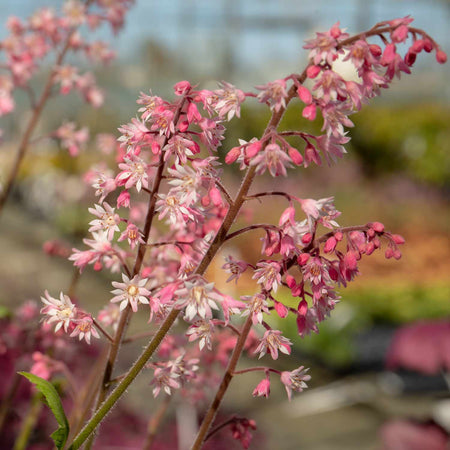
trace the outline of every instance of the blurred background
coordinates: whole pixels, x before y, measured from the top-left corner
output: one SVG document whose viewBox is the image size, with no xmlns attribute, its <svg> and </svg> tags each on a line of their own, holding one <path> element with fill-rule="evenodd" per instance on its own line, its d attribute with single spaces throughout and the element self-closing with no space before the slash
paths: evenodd
<svg viewBox="0 0 450 450">
<path fill-rule="evenodd" d="M 397 328 L 423 319 L 443 323 L 450 315 L 449 251 L 450 131 L 450 65 L 437 66 L 433 54 L 421 54 L 411 75 L 407 76 L 352 118 L 356 127 L 350 130 L 349 154 L 336 167 L 299 170 L 296 179 L 277 184 L 304 198 L 320 198 L 334 195 L 342 226 L 381 220 L 389 230 L 403 235 L 407 241 L 401 261 L 385 260 L 380 252 L 361 262 L 361 277 L 340 293 L 343 299 L 330 319 L 321 325 L 320 334 L 301 339 L 296 334 L 295 323 L 285 326 L 285 334 L 295 342 L 295 356 L 299 363 L 311 368 L 310 389 L 288 403 L 280 386 L 269 399 L 253 399 L 250 392 L 260 379 L 249 375 L 233 384 L 224 407 L 258 421 L 255 448 L 292 450 L 361 449 L 381 448 L 380 427 L 386 432 L 395 420 L 413 420 L 412 426 L 449 426 L 448 387 L 443 373 L 425 375 L 411 370 L 388 371 L 385 367 L 385 356 Z M 350 34 L 369 28 L 378 21 L 413 15 L 416 27 L 424 29 L 449 53 L 450 49 L 450 2 L 446 0 L 277 0 L 169 0 L 165 1 L 137 0 L 124 29 L 116 37 L 102 31 L 98 37 L 109 42 L 119 56 L 105 69 L 96 70 L 97 79 L 107 95 L 104 106 L 96 111 L 85 106 L 75 95 L 49 104 L 40 125 L 41 132 L 58 128 L 62 116 L 90 129 L 91 133 L 113 132 L 137 114 L 136 99 L 140 91 L 170 96 L 174 82 L 187 79 L 203 88 L 214 88 L 216 81 L 226 80 L 245 90 L 303 69 L 307 56 L 302 43 L 317 31 L 325 31 L 338 20 Z M 57 238 L 79 248 L 89 220 L 87 209 L 94 197 L 80 181 L 80 175 L 101 158 L 92 146 L 75 160 L 46 140 L 26 157 L 19 181 L 0 225 L 0 303 L 9 309 L 28 299 L 38 299 L 45 288 L 54 293 L 65 289 L 74 274 L 70 262 L 47 257 L 42 251 L 42 242 Z M 240 138 L 247 139 L 260 135 L 267 120 L 267 112 L 249 100 L 241 113 L 244 120 L 231 122 L 222 150 L 223 156 Z M 90 308 L 94 313 L 109 299 L 110 277 L 86 269 L 79 286 L 79 298 L 97 298 L 98 304 Z M 3 179 L 12 159 L 23 122 L 17 114 L 0 119 L 5 141 L 0 148 L 0 175 Z M 40 6 L 59 6 L 60 0 L 0 2 L 0 12 L 4 22 L 10 14 L 25 18 Z M 266 222 L 277 221 L 281 208 L 276 202 L 257 209 L 255 214 Z M 295 104 L 283 120 L 284 128 L 297 128 L 302 109 Z M 242 241 L 223 253 L 259 252 Z M 222 255 L 209 273 L 221 285 Z M 144 403 L 137 392 L 149 382 L 141 379 L 141 386 L 130 390 L 132 401 Z M 228 179 L 230 186 L 239 181 L 238 173 Z"/>
</svg>

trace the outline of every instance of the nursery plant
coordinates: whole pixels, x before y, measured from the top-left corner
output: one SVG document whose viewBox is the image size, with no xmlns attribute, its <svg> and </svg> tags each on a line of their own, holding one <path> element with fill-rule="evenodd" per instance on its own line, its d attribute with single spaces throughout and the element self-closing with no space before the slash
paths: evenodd
<svg viewBox="0 0 450 450">
<path fill-rule="evenodd" d="M 300 177 L 311 165 L 334 164 L 345 155 L 349 139 L 346 128 L 353 126 L 350 116 L 392 84 L 392 80 L 410 72 L 418 54 L 434 52 L 437 63 L 445 63 L 447 57 L 430 35 L 413 26 L 411 16 L 378 23 L 366 31 L 351 36 L 338 23 L 305 43 L 309 61 L 303 70 L 255 87 L 248 93 L 223 80 L 214 91 L 184 80 L 177 83 L 171 99 L 164 99 L 151 91 L 139 94 L 137 116 L 118 128 L 119 136 L 113 145 L 118 165 L 105 171 L 91 170 L 85 178 L 94 188 L 97 201 L 89 210 L 92 216 L 83 247 L 73 249 L 69 258 L 79 270 L 109 271 L 114 275 L 109 302 L 97 313 L 89 309 L 90 299 L 51 292 L 42 293 L 41 323 L 26 330 L 23 323 L 37 317 L 38 308 L 29 303 L 3 322 L 3 328 L 18 340 L 26 334 L 33 342 L 23 349 L 18 341 L 13 345 L 32 356 L 33 363 L 23 375 L 41 392 L 60 427 L 51 435 L 57 448 L 89 448 L 102 438 L 102 422 L 142 371 L 150 384 L 143 396 L 165 397 L 140 443 L 150 449 L 171 396 L 204 405 L 204 413 L 191 449 L 199 449 L 220 430 L 229 426 L 233 437 L 248 449 L 256 423 L 250 418 L 234 415 L 216 424 L 215 419 L 230 383 L 250 372 L 261 372 L 261 380 L 251 394 L 268 398 L 272 383 L 282 383 L 289 398 L 305 389 L 313 373 L 290 362 L 292 342 L 270 324 L 270 316 L 295 319 L 300 340 L 320 331 L 320 323 L 328 318 L 341 300 L 341 290 L 357 276 L 360 258 L 382 251 L 387 259 L 399 259 L 404 239 L 376 221 L 350 226 L 339 226 L 341 212 L 335 208 L 333 196 L 318 199 L 304 198 L 302 192 L 279 189 L 278 177 Z M 124 14 L 129 1 L 67 1 L 63 21 L 46 20 L 55 35 L 66 34 L 62 55 L 77 42 L 75 28 L 83 22 L 96 26 L 100 20 L 116 20 L 116 7 Z M 241 104 L 247 100 L 270 110 L 271 117 L 261 134 L 248 141 L 241 140 L 227 152 L 222 150 L 228 122 L 241 119 Z M 217 287 L 207 271 L 214 259 L 225 258 L 220 264 L 238 290 L 244 274 L 253 280 L 252 294 L 237 296 Z M 286 204 L 277 223 L 255 223 L 248 212 L 262 205 L 272 196 Z M 63 93 L 78 86 L 76 70 L 54 70 L 38 106 L 44 103 L 53 86 L 58 83 Z M 228 251 L 234 240 L 243 235 L 260 246 L 260 257 L 239 259 Z M 128 341 L 147 339 L 140 356 L 122 373 L 118 373 L 117 364 Z M 292 102 L 300 102 L 303 110 L 296 129 L 282 130 L 279 123 Z M 138 315 L 148 319 L 147 331 L 139 336 L 129 336 L 129 323 Z M 333 68 L 337 60 L 345 61 L 354 68 L 355 78 L 347 79 Z M 17 41 L 31 26 L 14 19 L 8 22 Z M 72 128 L 66 145 L 74 156 L 80 139 Z M 322 123 L 318 136 L 302 130 L 305 123 L 316 120 Z M 229 188 L 229 172 L 241 174 L 240 188 L 235 193 Z M 10 86 L 21 86 L 27 78 L 16 79 L 11 66 Z M 28 148 L 32 124 L 24 132 L 21 148 Z M 93 343 L 101 340 L 96 363 L 92 363 Z M 282 289 L 289 289 L 291 301 L 281 300 L 277 293 Z M 282 359 L 283 370 L 271 365 L 271 360 Z M 254 190 L 255 179 L 260 179 L 264 190 Z M 52 382 L 57 374 L 64 376 L 56 386 Z M 245 367 L 237 364 L 245 353 Z M 101 13 L 91 12 L 90 7 L 100 8 Z M 37 393 L 31 401 L 39 405 Z"/>
</svg>

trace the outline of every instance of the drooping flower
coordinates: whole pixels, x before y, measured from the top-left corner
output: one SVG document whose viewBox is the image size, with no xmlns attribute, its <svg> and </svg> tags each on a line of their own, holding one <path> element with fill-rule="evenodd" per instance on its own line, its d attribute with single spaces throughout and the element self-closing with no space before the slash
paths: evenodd
<svg viewBox="0 0 450 450">
<path fill-rule="evenodd" d="M 272 143 L 273 144 L 268 144 L 264 150 L 259 152 L 255 157 L 250 160 L 250 164 L 256 166 L 256 172 L 259 174 L 263 174 L 267 169 L 273 177 L 281 175 L 285 176 L 287 175 L 286 168 L 292 168 L 291 160 L 287 153 L 280 148 L 278 144 Z"/>
<path fill-rule="evenodd" d="M 259 397 L 263 396 L 267 398 L 269 397 L 270 393 L 270 379 L 267 377 L 262 380 L 261 381 L 254 390 L 252 394 L 255 398 L 257 396 Z"/>
<path fill-rule="evenodd" d="M 304 366 L 301 366 L 296 369 L 292 371 L 283 371 L 280 378 L 282 382 L 285 386 L 289 401 L 292 396 L 292 391 L 301 392 L 308 387 L 306 382 L 310 380 L 311 376 L 307 374 L 308 368 L 304 368 Z"/>
<path fill-rule="evenodd" d="M 260 261 L 257 265 L 258 269 L 255 272 L 252 278 L 257 279 L 257 283 L 262 285 L 265 290 L 269 291 L 273 289 L 276 292 L 279 284 L 281 283 L 281 266 L 279 262 L 275 261 Z"/>
<path fill-rule="evenodd" d="M 282 108 L 286 108 L 286 100 L 287 96 L 286 87 L 286 81 L 282 79 L 279 79 L 274 81 L 269 82 L 264 85 L 255 86 L 255 88 L 262 91 L 258 95 L 258 100 L 262 103 L 269 103 L 271 110 L 278 112 Z"/>
<path fill-rule="evenodd" d="M 265 333 L 258 346 L 255 350 L 255 353 L 259 353 L 259 358 L 263 357 L 269 350 L 272 358 L 275 360 L 278 358 L 278 351 L 289 355 L 291 352 L 291 348 L 292 342 L 288 339 L 282 336 L 282 331 L 269 329 Z"/>
<path fill-rule="evenodd" d="M 131 280 L 124 274 L 122 274 L 123 283 L 113 281 L 112 284 L 116 289 L 110 292 L 116 295 L 110 300 L 113 303 L 120 302 L 120 311 L 124 310 L 129 303 L 134 313 L 136 312 L 138 307 L 138 303 L 149 304 L 149 301 L 147 297 L 151 295 L 151 292 L 144 287 L 148 280 L 147 278 L 141 279 L 139 275 L 135 275 Z"/>
<path fill-rule="evenodd" d="M 235 116 L 240 117 L 240 106 L 245 99 L 245 94 L 240 90 L 236 88 L 229 83 L 223 81 L 219 84 L 220 88 L 214 92 L 217 96 L 217 102 L 213 105 L 220 118 L 221 117 L 227 116 L 227 120 L 229 121 Z"/>
<path fill-rule="evenodd" d="M 213 323 L 208 320 L 202 320 L 202 319 L 194 322 L 189 328 L 186 333 L 189 339 L 189 343 L 200 338 L 199 345 L 199 349 L 202 350 L 205 346 L 210 350 L 212 350 L 212 345 L 211 340 L 214 327 Z"/>
<path fill-rule="evenodd" d="M 69 336 L 72 337 L 78 336 L 80 342 L 84 338 L 89 345 L 91 342 L 91 336 L 94 336 L 96 338 L 100 338 L 99 334 L 97 330 L 94 325 L 93 318 L 87 314 L 82 317 L 78 318 L 73 321 L 76 325 L 75 329 L 73 331 Z"/>
</svg>

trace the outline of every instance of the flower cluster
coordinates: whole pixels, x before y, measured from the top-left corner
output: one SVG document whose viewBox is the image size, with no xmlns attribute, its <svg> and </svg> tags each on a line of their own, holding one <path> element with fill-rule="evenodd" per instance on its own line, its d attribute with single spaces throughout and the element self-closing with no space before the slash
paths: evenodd
<svg viewBox="0 0 450 450">
<path fill-rule="evenodd" d="M 98 201 L 89 211 L 94 217 L 89 223 L 92 239 L 85 238 L 86 250 L 75 249 L 69 258 L 81 272 L 90 264 L 96 270 L 108 269 L 121 275 L 121 281 L 113 281 L 113 297 L 96 319 L 76 306 L 62 293 L 59 301 L 45 294 L 43 313 L 55 327 L 89 342 L 91 335 L 98 337 L 97 329 L 113 343 L 105 374 L 106 378 L 115 362 L 117 344 L 124 341 L 128 321 L 136 314 L 148 313 L 149 328 L 162 324 L 136 364 L 153 369 L 153 394 L 192 391 L 195 398 L 200 398 L 208 380 L 218 381 L 211 367 L 228 366 L 213 405 L 217 407 L 231 378 L 249 371 L 263 370 L 266 376 L 254 391 L 254 395 L 268 397 L 270 392 L 270 374 L 277 373 L 290 399 L 293 391 L 300 392 L 306 388 L 310 377 L 303 365 L 289 372 L 267 367 L 255 367 L 236 371 L 237 360 L 244 350 L 250 355 L 275 359 L 291 353 L 292 341 L 267 322 L 267 317 L 275 313 L 281 319 L 295 317 L 299 336 L 319 331 L 319 324 L 329 316 L 340 300 L 337 289 L 344 287 L 359 274 L 358 265 L 361 258 L 383 248 L 386 258 L 400 259 L 403 237 L 386 231 L 380 222 L 343 228 L 337 221 L 340 216 L 332 196 L 316 200 L 278 191 L 248 194 L 254 178 L 269 172 L 272 177 L 286 176 L 289 169 L 330 162 L 343 155 L 348 139 L 345 128 L 353 125 L 348 117 L 401 73 L 409 73 L 416 53 L 435 50 L 439 63 L 446 59 L 435 42 L 423 31 L 410 27 L 411 20 L 406 18 L 379 24 L 366 33 L 351 37 L 336 25 L 306 43 L 310 60 L 305 72 L 257 86 L 258 93 L 245 93 L 225 81 L 215 90 L 199 90 L 185 80 L 174 85 L 175 100 L 169 101 L 150 93 L 140 93 L 138 116 L 119 128 L 120 135 L 116 144 L 107 136 L 101 136 L 102 152 L 116 152 L 117 169 L 112 170 L 98 166 L 84 178 L 95 188 Z M 225 155 L 225 164 L 237 162 L 246 173 L 234 199 L 225 187 L 220 150 L 228 120 L 240 116 L 242 103 L 248 96 L 268 105 L 274 115 L 262 137 L 240 142 Z M 238 235 L 263 230 L 261 257 L 238 260 L 229 255 L 223 268 L 238 285 L 244 272 L 250 274 L 254 287 L 253 294 L 235 298 L 219 290 L 206 271 L 219 249 Z M 277 223 L 255 224 L 230 232 L 231 227 L 246 201 L 278 195 L 289 203 Z M 323 119 L 322 134 L 318 137 L 302 131 L 278 131 L 281 115 L 296 96 L 304 103 L 303 117 L 313 121 L 319 110 Z M 333 63 L 341 56 L 355 66 L 360 78 L 358 82 L 346 80 L 333 69 Z M 233 435 L 248 447 L 254 423 L 246 419 L 232 422 Z M 67 12 L 71 28 L 90 20 L 79 2 L 71 1 Z M 61 70 L 57 76 L 62 90 L 67 91 L 77 86 L 76 70 Z M 88 53 L 107 61 L 111 55 L 104 47 L 98 45 Z M 410 35 L 413 41 L 405 57 L 398 55 L 396 44 L 405 42 Z M 67 127 L 69 147 L 83 143 L 73 128 Z M 182 334 L 166 334 L 178 317 Z M 376 36 L 380 37 L 385 49 L 367 41 Z M 114 338 L 101 328 L 100 323 L 115 330 Z M 298 138 L 305 144 L 295 149 L 291 138 Z M 245 325 L 236 325 L 233 316 L 243 316 Z M 146 362 L 159 346 L 158 359 Z M 283 290 L 291 294 L 289 302 L 279 294 Z M 307 78 L 313 80 L 311 90 L 303 85 Z M 200 431 L 205 439 L 208 423 Z M 110 380 L 100 388 L 106 393 Z M 128 5 L 119 1 L 113 5 Z"/>
<path fill-rule="evenodd" d="M 104 41 L 89 41 L 82 29 L 86 27 L 89 32 L 93 32 L 106 23 L 116 32 L 122 27 L 126 13 L 135 0 L 119 0 L 112 2 L 98 0 L 86 2 L 79 0 L 67 0 L 63 4 L 59 12 L 49 8 L 43 8 L 36 11 L 26 20 L 13 16 L 9 17 L 7 24 L 9 33 L 0 43 L 0 48 L 2 59 L 2 67 L 6 72 L 0 76 L 0 117 L 11 113 L 16 109 L 15 94 L 18 90 L 24 90 L 30 94 L 31 108 L 36 107 L 32 81 L 43 69 L 43 63 L 50 56 L 56 56 L 56 61 L 51 73 L 49 88 L 55 86 L 61 95 L 66 95 L 76 90 L 86 102 L 94 107 L 102 106 L 104 96 L 103 92 L 97 85 L 94 75 L 90 72 L 81 73 L 80 69 L 72 64 L 65 63 L 64 58 L 68 52 L 82 54 L 92 62 L 107 63 L 116 55 Z M 62 141 L 62 148 L 67 148 L 72 156 L 78 153 L 79 144 L 87 139 L 86 129 L 75 132 L 75 124 L 65 124 L 50 136 Z"/>
</svg>

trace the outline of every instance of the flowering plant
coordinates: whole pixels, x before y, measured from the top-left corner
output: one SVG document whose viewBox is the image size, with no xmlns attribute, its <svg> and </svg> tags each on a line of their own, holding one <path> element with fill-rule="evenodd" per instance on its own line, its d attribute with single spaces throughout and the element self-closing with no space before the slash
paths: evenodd
<svg viewBox="0 0 450 450">
<path fill-rule="evenodd" d="M 94 338 L 105 338 L 109 351 L 101 370 L 96 366 L 87 382 L 97 390 L 93 414 L 78 433 L 66 430 L 70 449 L 93 445 L 93 432 L 144 367 L 152 371 L 153 396 L 178 392 L 188 401 L 206 400 L 206 388 L 218 388 L 202 422 L 192 447 L 197 450 L 217 430 L 231 424 L 232 435 L 248 448 L 255 421 L 234 417 L 209 431 L 232 378 L 257 370 L 265 375 L 252 394 L 268 398 L 274 377 L 285 387 L 289 399 L 306 388 L 310 377 L 307 367 L 287 367 L 283 372 L 267 364 L 236 370 L 243 351 L 265 361 L 291 354 L 292 342 L 266 321 L 269 316 L 294 317 L 300 337 L 319 332 L 319 324 L 331 315 L 340 299 L 337 289 L 350 283 L 358 274 L 358 261 L 382 248 L 386 258 L 400 259 L 403 237 L 387 231 L 380 221 L 342 228 L 337 221 L 341 213 L 335 208 L 333 196 L 317 200 L 299 197 L 299 193 L 274 190 L 252 193 L 252 183 L 258 176 L 280 177 L 324 162 L 331 164 L 346 153 L 345 145 L 350 140 L 344 128 L 353 126 L 349 116 L 391 84 L 394 78 L 409 71 L 420 51 L 435 52 L 438 63 L 445 63 L 446 55 L 426 32 L 411 26 L 411 17 L 379 23 L 364 33 L 351 36 L 337 25 L 306 42 L 310 60 L 303 72 L 257 86 L 257 92 L 245 92 L 223 81 L 216 90 L 199 89 L 184 80 L 174 86 L 175 101 L 166 100 L 151 93 L 142 93 L 137 101 L 140 115 L 118 129 L 121 133 L 116 147 L 118 163 L 116 175 L 98 172 L 87 178 L 96 190 L 97 204 L 88 210 L 95 217 L 89 224 L 92 237 L 84 240 L 85 249 L 74 249 L 69 258 L 81 272 L 91 265 L 96 270 L 109 269 L 121 281 L 114 281 L 110 302 L 96 316 L 61 292 L 59 299 L 46 292 L 42 300 L 43 329 L 61 339 L 64 333 L 89 344 Z M 205 273 L 220 249 L 242 234 L 252 235 L 256 231 L 262 232 L 261 255 L 257 260 L 241 260 L 227 254 L 223 268 L 238 286 L 243 273 L 252 274 L 254 293 L 235 297 L 218 289 Z M 240 118 L 242 102 L 253 99 L 271 109 L 271 119 L 260 137 L 240 142 L 223 156 L 220 150 L 228 121 Z M 128 324 L 136 314 L 148 315 L 150 341 L 124 375 L 112 376 L 121 345 L 126 342 Z M 281 197 L 287 204 L 277 223 L 255 223 L 231 230 L 244 205 L 271 196 Z M 280 131 L 279 125 L 284 112 L 295 98 L 303 104 L 302 116 L 305 121 L 323 117 L 322 135 L 315 135 L 299 130 Z M 47 379 L 60 367 L 57 361 L 39 354 L 31 371 Z M 243 173 L 241 185 L 235 196 L 229 192 L 222 174 L 235 163 Z M 79 430 L 92 403 L 75 401 L 69 430 Z M 332 68 L 339 57 L 355 67 L 358 81 L 347 80 Z M 281 287 L 290 291 L 292 303 L 285 302 L 277 295 Z M 409 41 L 408 51 L 401 57 L 396 45 Z M 216 375 L 217 367 L 225 370 L 219 381 Z M 179 333 L 168 333 L 177 321 Z M 381 46 L 370 41 L 375 37 L 381 40 Z"/>
</svg>

